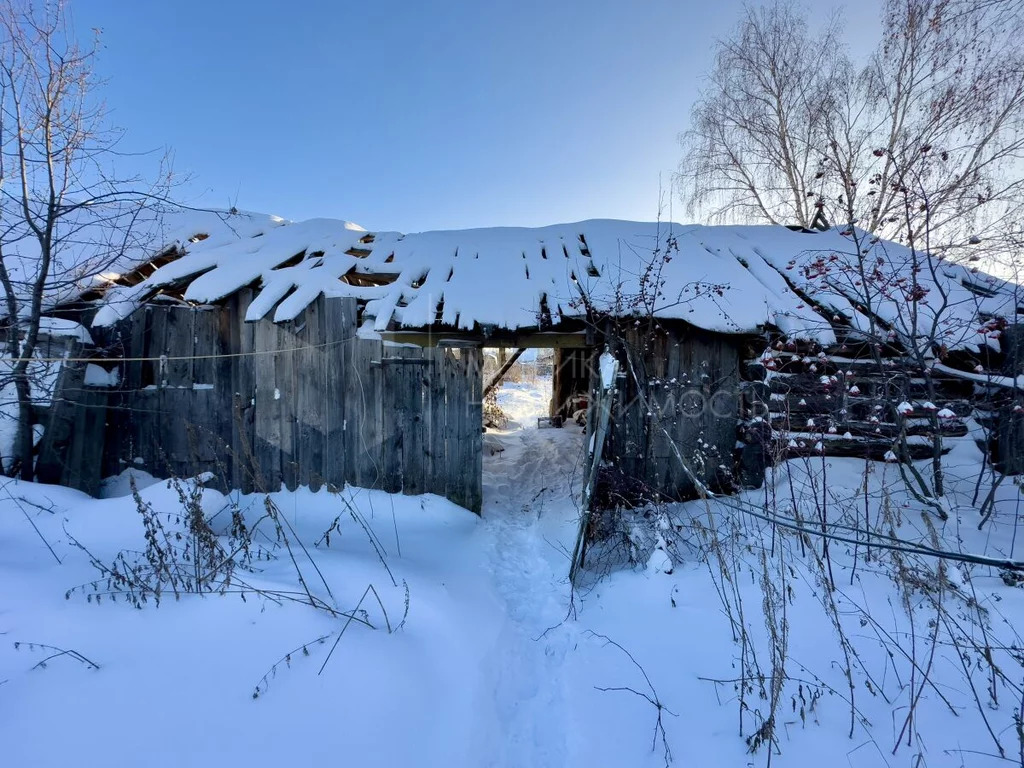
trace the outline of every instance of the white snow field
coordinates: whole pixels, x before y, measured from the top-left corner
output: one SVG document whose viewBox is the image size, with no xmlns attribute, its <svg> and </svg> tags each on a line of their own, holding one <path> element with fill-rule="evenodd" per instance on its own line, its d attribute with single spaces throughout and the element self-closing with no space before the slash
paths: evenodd
<svg viewBox="0 0 1024 768">
<path fill-rule="evenodd" d="M 938 575 L 934 561 L 833 540 L 825 561 L 820 539 L 795 536 L 735 507 L 814 520 L 824 501 L 827 519 L 839 519 L 844 504 L 903 538 L 993 557 L 1019 557 L 1023 545 L 1014 539 L 1020 489 L 1010 480 L 1001 485 L 994 518 L 980 533 L 971 500 L 981 455 L 970 440 L 960 441 L 949 456 L 951 518 L 923 518 L 892 465 L 845 459 L 793 461 L 778 468 L 773 486 L 726 500 L 680 504 L 633 515 L 630 554 L 639 565 L 618 567 L 573 595 L 567 582 L 568 558 L 576 534 L 579 466 L 584 437 L 579 427 L 537 429 L 535 416 L 545 414 L 550 383 L 541 379 L 536 386 L 506 384 L 498 396 L 512 421 L 491 439 L 503 449 L 484 455 L 484 510 L 480 518 L 436 496 L 406 497 L 358 489 L 274 494 L 305 588 L 285 547 L 251 565 L 223 596 L 170 595 L 138 609 L 112 596 L 81 546 L 108 565 L 121 549 L 144 550 L 144 528 L 124 476 L 109 483 L 99 501 L 63 488 L 6 481 L 0 490 L 0 766 L 307 766 L 666 766 L 701 766 L 993 766 L 1020 763 L 1015 714 L 1020 705 L 1019 629 L 1024 611 L 1024 590 L 1004 583 L 995 567 L 953 562 Z M 167 484 L 136 472 L 141 495 L 174 531 L 183 506 Z M 765 724 L 775 697 L 774 733 L 751 754 L 746 739 Z M 950 644 L 960 630 L 987 644 L 996 673 L 975 648 Z M 250 526 L 265 513 L 263 497 L 237 498 Z M 735 686 L 753 652 L 765 677 Z M 306 587 L 317 597 L 355 620 L 302 604 Z M 202 507 L 214 514 L 230 499 L 205 490 Z M 226 533 L 231 524 L 224 512 L 213 520 Z M 836 590 L 825 586 L 830 566 Z"/>
</svg>

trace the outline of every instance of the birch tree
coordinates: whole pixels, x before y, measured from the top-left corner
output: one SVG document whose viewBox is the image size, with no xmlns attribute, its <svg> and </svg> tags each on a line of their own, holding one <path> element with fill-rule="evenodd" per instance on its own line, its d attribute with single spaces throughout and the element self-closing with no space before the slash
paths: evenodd
<svg viewBox="0 0 1024 768">
<path fill-rule="evenodd" d="M 834 69 L 840 64 L 837 29 L 831 25 L 814 34 L 793 5 L 778 3 L 758 8 L 747 6 L 733 35 L 720 41 L 707 86 L 692 111 L 691 127 L 683 137 L 685 155 L 679 172 L 682 188 L 691 211 L 705 213 L 709 218 L 796 224 L 810 226 L 816 215 L 814 193 L 822 159 L 819 144 L 825 126 L 828 89 Z"/>
<path fill-rule="evenodd" d="M 887 0 L 881 40 L 867 61 L 857 64 L 844 50 L 839 26 L 834 22 L 812 31 L 795 5 L 782 0 L 758 10 L 747 8 L 734 34 L 720 43 L 708 84 L 693 110 L 690 129 L 681 136 L 684 152 L 678 183 L 691 213 L 719 220 L 812 225 L 819 210 L 831 223 L 854 223 L 870 232 L 901 241 L 922 240 L 925 226 L 931 228 L 933 244 L 953 246 L 999 230 L 1000 222 L 1020 210 L 1024 192 L 1019 163 L 1024 145 L 1024 51 L 1019 39 L 1021 4 L 1004 0 L 979 5 L 966 0 Z M 930 208 L 907 221 L 904 208 L 908 177 L 925 190 Z"/>
</svg>

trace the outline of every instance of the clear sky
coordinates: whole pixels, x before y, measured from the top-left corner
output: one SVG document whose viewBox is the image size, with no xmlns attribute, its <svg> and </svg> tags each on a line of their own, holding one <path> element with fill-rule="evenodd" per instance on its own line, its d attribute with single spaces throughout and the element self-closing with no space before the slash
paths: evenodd
<svg viewBox="0 0 1024 768">
<path fill-rule="evenodd" d="M 659 183 L 668 195 L 680 152 L 677 139 L 712 57 L 713 41 L 734 27 L 742 0 L 638 0 L 618 2 L 599 0 L 454 0 L 450 2 L 209 0 L 136 1 L 72 0 L 75 26 L 103 30 L 97 69 L 112 122 L 127 131 L 125 150 L 173 149 L 175 169 L 193 178 L 179 193 L 195 204 L 261 211 L 296 219 L 322 216 L 352 220 L 369 229 L 410 231 L 499 225 L 537 225 L 603 217 L 650 220 L 658 215 Z M 875 23 L 871 12 L 861 29 Z"/>
</svg>

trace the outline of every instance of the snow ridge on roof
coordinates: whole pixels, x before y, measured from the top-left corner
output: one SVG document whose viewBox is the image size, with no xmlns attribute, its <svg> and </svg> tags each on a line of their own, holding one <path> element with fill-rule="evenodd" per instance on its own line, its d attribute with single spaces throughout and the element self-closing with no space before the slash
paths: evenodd
<svg viewBox="0 0 1024 768">
<path fill-rule="evenodd" d="M 976 318 L 1015 314 L 1014 286 L 916 255 L 931 268 L 914 270 L 911 250 L 852 231 L 804 233 L 774 226 L 710 226 L 594 220 L 536 228 L 505 227 L 416 233 L 368 232 L 348 222 L 325 218 L 293 223 L 267 218 L 247 218 L 242 228 L 229 217 L 174 226 L 175 242 L 185 255 L 161 267 L 136 286 L 111 288 L 93 324 L 108 325 L 127 315 L 159 289 L 187 282 L 184 299 L 199 303 L 215 302 L 250 284 L 259 287 L 245 319 L 291 320 L 320 295 L 355 297 L 365 301 L 364 315 L 377 331 L 435 326 L 469 330 L 483 325 L 517 330 L 584 316 L 588 307 L 601 312 L 679 319 L 709 331 L 752 334 L 772 325 L 793 338 L 833 343 L 836 318 L 867 331 L 866 307 L 894 333 L 901 334 L 908 281 L 913 274 L 928 293 L 947 296 L 934 318 L 952 349 L 991 343 Z M 917 329 L 928 323 L 929 298 L 921 300 Z M 856 283 L 865 262 L 874 267 L 866 288 Z M 985 297 L 963 285 L 985 283 Z"/>
</svg>

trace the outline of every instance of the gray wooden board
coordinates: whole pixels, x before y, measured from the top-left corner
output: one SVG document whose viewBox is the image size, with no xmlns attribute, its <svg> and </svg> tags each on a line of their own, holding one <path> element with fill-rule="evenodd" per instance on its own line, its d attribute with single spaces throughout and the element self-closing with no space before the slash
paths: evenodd
<svg viewBox="0 0 1024 768">
<path fill-rule="evenodd" d="M 348 428 L 346 432 L 346 453 L 352 457 L 348 464 L 350 475 L 347 479 L 355 485 L 370 488 L 380 487 L 381 475 L 382 448 L 377 427 L 381 418 L 380 365 L 381 343 L 375 340 L 357 339 L 352 346 L 352 364 L 348 366 L 344 398 L 345 418 Z"/>
<path fill-rule="evenodd" d="M 427 482 L 426 491 L 444 496 L 446 492 L 446 463 L 445 432 L 447 428 L 445 393 L 445 352 L 443 348 L 432 348 L 425 351 L 430 361 L 429 377 L 430 381 L 428 400 L 429 409 L 426 439 L 427 463 Z"/>
<path fill-rule="evenodd" d="M 276 397 L 280 412 L 278 451 L 283 485 L 292 491 L 300 485 L 311 485 L 311 473 L 315 474 L 317 469 L 312 466 L 308 456 L 310 452 L 304 438 L 305 419 L 314 415 L 308 410 L 311 397 L 307 389 L 318 374 L 304 349 L 308 345 L 307 310 L 294 320 L 278 324 L 278 337 L 280 353 L 274 357 Z"/>
<path fill-rule="evenodd" d="M 398 492 L 403 489 L 404 479 L 404 452 L 408 420 L 413 407 L 411 391 L 409 384 L 409 366 L 394 363 L 396 358 L 408 357 L 410 351 L 405 347 L 394 349 L 385 348 L 386 355 L 382 357 L 380 367 L 382 387 L 382 488 L 389 492 Z"/>
<path fill-rule="evenodd" d="M 345 408 L 346 382 L 351 370 L 357 308 L 354 299 L 344 298 L 324 298 L 322 341 L 332 344 L 316 353 L 322 373 L 324 385 L 324 427 L 323 474 L 325 481 L 338 488 L 343 486 L 347 477 L 350 458 L 347 451 L 348 427 Z"/>
<path fill-rule="evenodd" d="M 482 371 L 483 367 L 482 348 L 470 349 L 469 364 L 467 371 L 469 388 L 469 408 L 467 414 L 467 460 L 465 466 L 467 489 L 465 506 L 470 510 L 479 514 L 482 509 L 482 433 Z"/>
<path fill-rule="evenodd" d="M 126 364 L 120 392 L 94 396 L 112 399 L 113 405 L 89 416 L 78 402 L 63 410 L 57 404 L 48 411 L 51 440 L 62 434 L 57 425 L 63 419 L 65 435 L 106 425 L 107 437 L 94 443 L 109 454 L 105 466 L 133 465 L 138 456 L 154 474 L 192 475 L 208 470 L 224 477 L 223 486 L 249 491 L 306 484 L 315 489 L 323 481 L 339 487 L 345 482 L 411 493 L 436 492 L 479 512 L 481 502 L 482 412 L 482 352 L 471 346 L 454 355 L 450 349 L 384 345 L 378 340 L 356 339 L 357 307 L 354 299 L 318 299 L 296 321 L 280 324 L 243 321 L 253 293 L 245 288 L 217 307 L 188 307 L 169 304 L 149 304 L 118 325 L 126 357 L 154 359 Z M 100 463 L 80 439 L 66 445 L 71 459 L 79 465 Z"/>
</svg>

